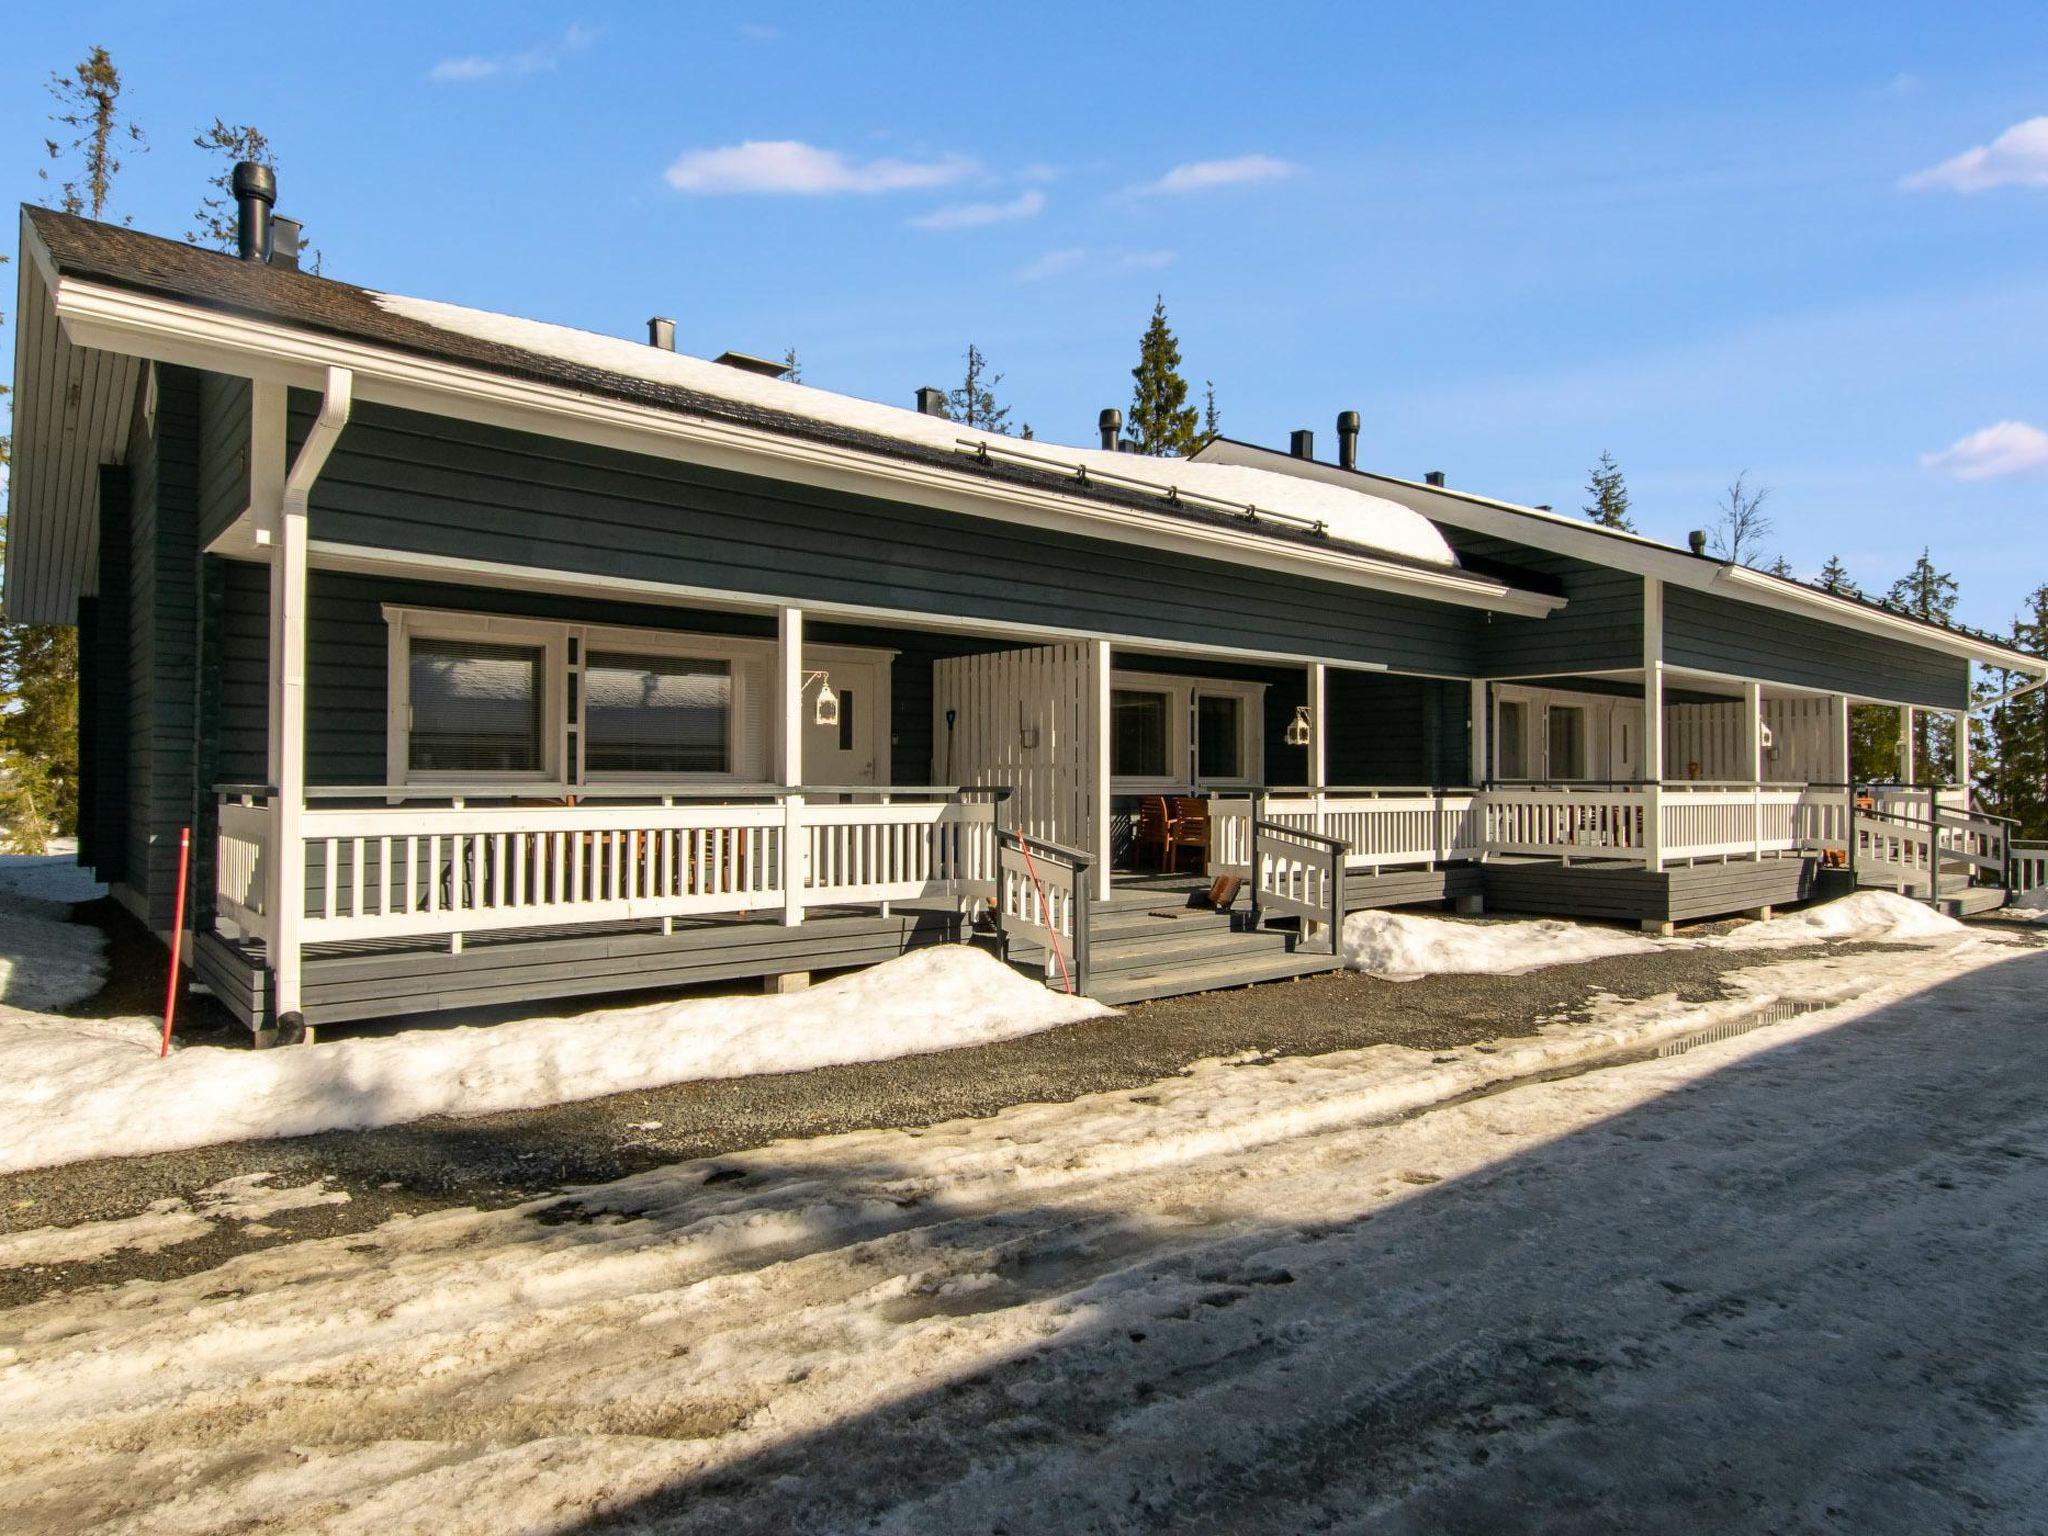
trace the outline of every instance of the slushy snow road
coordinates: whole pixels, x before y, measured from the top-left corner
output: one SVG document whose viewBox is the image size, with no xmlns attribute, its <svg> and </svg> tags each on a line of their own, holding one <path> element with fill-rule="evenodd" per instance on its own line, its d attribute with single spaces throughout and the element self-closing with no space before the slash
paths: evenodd
<svg viewBox="0 0 2048 1536">
<path fill-rule="evenodd" d="M 1792 959 L 1744 973 L 1763 996 L 1861 998 L 1674 1056 L 1518 1084 L 1389 1121 L 1387 1084 L 1422 1069 L 1483 1082 L 1488 1052 L 1436 1062 L 1392 1049 L 1206 1065 L 1149 1087 L 912 1131 L 864 1132 L 672 1167 L 507 1211 L 450 1211 L 248 1254 L 189 1278 L 53 1296 L 0 1318 L 0 1526 L 10 1530 L 464 1532 L 620 1529 L 695 1531 L 2022 1531 L 2048 1523 L 2048 1072 L 2048 951 L 1972 940 L 1912 952 Z"/>
</svg>

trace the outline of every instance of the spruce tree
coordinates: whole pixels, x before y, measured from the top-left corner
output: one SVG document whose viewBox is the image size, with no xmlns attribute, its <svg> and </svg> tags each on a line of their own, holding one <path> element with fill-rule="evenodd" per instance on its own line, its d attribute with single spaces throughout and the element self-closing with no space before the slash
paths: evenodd
<svg viewBox="0 0 2048 1536">
<path fill-rule="evenodd" d="M 1952 620 L 1960 590 L 1953 575 L 1939 570 L 1931 563 L 1930 550 L 1925 548 L 1906 575 L 1892 584 L 1886 599 L 1898 611 L 1929 622 L 1947 625 Z M 1943 783 L 1943 763 L 1953 763 L 1954 735 L 1952 723 L 1943 713 L 1919 709 L 1914 717 L 1915 782 L 1928 786 Z"/>
<path fill-rule="evenodd" d="M 1201 447 L 1197 409 L 1187 404 L 1188 383 L 1179 371 L 1182 361 L 1177 341 L 1168 324 L 1162 296 L 1156 296 L 1151 320 L 1141 338 L 1139 364 L 1132 370 L 1135 386 L 1125 438 L 1141 452 L 1157 456 L 1189 456 Z"/>
<path fill-rule="evenodd" d="M 971 341 L 966 350 L 963 384 L 948 393 L 946 400 L 947 416 L 964 426 L 1009 436 L 1008 418 L 1011 410 L 997 401 L 993 387 L 1002 383 L 1003 375 L 990 373 L 985 357 Z"/>
<path fill-rule="evenodd" d="M 1629 515 L 1630 500 L 1622 473 L 1609 452 L 1603 451 L 1598 462 L 1591 472 L 1587 490 L 1591 500 L 1584 508 L 1586 515 L 1599 526 L 1635 533 L 1636 527 Z"/>
<path fill-rule="evenodd" d="M 1861 589 L 1853 580 L 1839 556 L 1830 556 L 1816 578 L 1816 585 L 1827 592 L 1859 599 L 1863 595 Z"/>
<path fill-rule="evenodd" d="M 70 136 L 65 139 L 51 138 L 44 140 L 48 157 L 55 162 L 77 157 L 71 175 L 60 183 L 60 206 L 65 212 L 103 219 L 111 199 L 114 180 L 123 168 L 123 151 L 145 152 L 147 145 L 142 129 L 124 117 L 120 103 L 124 83 L 106 48 L 96 46 L 69 72 L 52 72 L 47 89 L 59 105 L 49 119 Z M 46 167 L 38 173 L 43 180 L 51 179 Z"/>
<path fill-rule="evenodd" d="M 1220 437 L 1220 414 L 1217 406 L 1213 380 L 1205 380 L 1204 403 L 1202 417 L 1201 441 L 1204 446 Z"/>
<path fill-rule="evenodd" d="M 802 369 L 797 350 L 793 345 L 786 349 L 783 361 L 783 380 L 794 383 L 802 383 Z"/>
<path fill-rule="evenodd" d="M 1990 810 L 2017 821 L 2016 837 L 2032 839 L 2048 838 L 2048 689 L 2038 688 L 1992 708 L 1985 722 L 1986 765 L 1980 778 Z M 2048 655 L 2048 585 L 2029 593 L 2023 610 L 2011 628 L 2012 647 L 2034 655 Z M 1986 697 L 1999 697 L 2012 692 L 2031 679 L 2019 673 L 2000 670 L 1986 678 Z"/>
</svg>

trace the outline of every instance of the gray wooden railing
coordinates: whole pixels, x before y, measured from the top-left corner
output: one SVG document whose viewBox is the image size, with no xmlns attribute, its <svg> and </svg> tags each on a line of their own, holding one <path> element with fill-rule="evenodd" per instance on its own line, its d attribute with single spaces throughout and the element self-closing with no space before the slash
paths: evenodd
<svg viewBox="0 0 2048 1536">
<path fill-rule="evenodd" d="M 1039 945 L 1045 952 L 1046 977 L 1075 995 L 1086 991 L 1089 965 L 1089 913 L 1092 896 L 1091 855 L 999 826 L 995 831 L 997 864 L 994 913 L 1006 956 L 1010 946 L 1017 938 Z"/>
<path fill-rule="evenodd" d="M 1252 823 L 1251 875 L 1252 899 L 1256 920 L 1275 914 L 1295 916 L 1305 924 L 1318 924 L 1326 929 L 1330 954 L 1341 953 L 1341 933 L 1344 915 L 1347 845 L 1344 841 L 1278 822 L 1255 818 Z"/>
</svg>

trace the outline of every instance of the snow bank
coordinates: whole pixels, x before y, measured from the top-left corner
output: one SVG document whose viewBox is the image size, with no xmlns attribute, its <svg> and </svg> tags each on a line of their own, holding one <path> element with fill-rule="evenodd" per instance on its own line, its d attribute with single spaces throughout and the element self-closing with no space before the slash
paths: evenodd
<svg viewBox="0 0 2048 1536">
<path fill-rule="evenodd" d="M 75 851 L 68 848 L 47 856 L 0 855 L 0 1004 L 23 1009 L 42 1010 L 69 1006 L 95 994 L 105 981 L 104 935 L 93 925 L 70 922 L 71 905 L 98 897 L 104 889 L 75 864 Z"/>
<path fill-rule="evenodd" d="M 386 311 L 439 329 L 616 374 L 953 454 L 964 440 L 1020 448 L 1019 440 L 977 431 L 938 417 L 765 376 L 621 338 L 429 300 L 379 293 L 374 301 Z M 1027 445 L 1030 453 L 1071 467 L 1083 465 L 1136 479 L 1325 522 L 1333 537 L 1428 563 L 1453 567 L 1457 561 L 1438 529 L 1418 513 L 1385 498 L 1250 467 L 1200 463 L 1066 446 L 1039 440 Z"/>
<path fill-rule="evenodd" d="M 1999 915 L 2007 918 L 2048 925 L 2048 887 L 2041 887 L 2030 891 L 2015 894 Z"/>
<path fill-rule="evenodd" d="M 1059 995 L 966 946 L 936 946 L 796 994 L 694 1000 L 512 1021 L 481 1027 L 423 1028 L 392 1036 L 266 1051 L 194 1047 L 158 1061 L 153 1033 L 136 1020 L 100 1024 L 0 1013 L 0 1171 L 223 1142 L 389 1125 L 438 1114 L 475 1114 L 567 1102 L 692 1080 L 799 1070 L 962 1047 L 1027 1034 L 1111 1012 L 1092 1000 Z"/>
<path fill-rule="evenodd" d="M 1553 965 L 1655 951 L 1659 945 L 1643 936 L 1553 920 L 1525 921 L 1454 920 L 1381 911 L 1352 913 L 1346 920 L 1342 938 L 1346 966 L 1397 980 L 1437 974 L 1519 974 Z"/>
<path fill-rule="evenodd" d="M 1962 937 L 1967 931 L 1962 924 L 1919 902 L 1886 891 L 1866 890 L 1800 911 L 1741 925 L 1723 935 L 1696 941 L 1708 947 L 1769 948 L 1842 941 L 1937 942 Z"/>
</svg>

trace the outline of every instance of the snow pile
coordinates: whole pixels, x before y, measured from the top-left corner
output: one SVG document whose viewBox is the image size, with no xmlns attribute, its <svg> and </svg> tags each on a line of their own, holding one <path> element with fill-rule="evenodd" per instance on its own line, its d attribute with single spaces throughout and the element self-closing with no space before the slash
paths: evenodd
<svg viewBox="0 0 2048 1536">
<path fill-rule="evenodd" d="M 1924 904 L 1890 892 L 1867 890 L 1768 920 L 1745 923 L 1727 933 L 1697 942 L 1711 947 L 1770 948 L 1833 942 L 1939 942 L 1964 936 L 1967 931 L 1962 924 Z"/>
<path fill-rule="evenodd" d="M 1201 463 L 1019 440 L 975 430 L 938 417 L 781 380 L 621 338 L 429 300 L 379 293 L 373 299 L 385 311 L 446 331 L 615 374 L 950 453 L 966 443 L 983 441 L 1069 468 L 1081 466 L 1299 517 L 1324 520 L 1332 537 L 1432 564 L 1454 567 L 1457 561 L 1437 527 L 1419 514 L 1385 498 L 1251 467 Z"/>
<path fill-rule="evenodd" d="M 1346 967 L 1398 980 L 1438 974 L 1520 974 L 1547 966 L 1656 951 L 1658 944 L 1643 936 L 1553 920 L 1525 921 L 1455 920 L 1382 911 L 1364 911 L 1348 916 L 1342 935 Z"/>
<path fill-rule="evenodd" d="M 934 946 L 800 993 L 673 1002 L 467 1027 L 417 1029 L 393 1036 L 266 1051 L 194 1047 L 158 1061 L 154 1035 L 136 1021 L 89 1024 L 0 1013 L 0 1171 L 239 1140 L 389 1125 L 438 1114 L 476 1114 L 573 1101 L 692 1080 L 792 1071 L 957 1048 L 1029 1034 L 1112 1011 L 1091 1000 L 1058 994 L 966 946 Z"/>
<path fill-rule="evenodd" d="M 2007 918 L 2048 925 L 2048 887 L 2038 887 L 2033 890 L 2014 894 L 1999 915 Z"/>
<path fill-rule="evenodd" d="M 68 850 L 46 856 L 0 855 L 0 1004 L 37 1010 L 67 1007 L 95 994 L 102 986 L 106 971 L 103 935 L 94 926 L 69 921 L 72 904 L 97 898 L 103 889 L 75 863 L 75 852 Z"/>
</svg>

